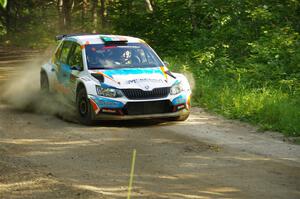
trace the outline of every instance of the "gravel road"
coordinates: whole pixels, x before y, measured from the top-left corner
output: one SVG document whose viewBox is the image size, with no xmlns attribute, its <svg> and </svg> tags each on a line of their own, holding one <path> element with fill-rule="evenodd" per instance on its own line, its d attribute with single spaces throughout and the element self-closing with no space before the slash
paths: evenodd
<svg viewBox="0 0 300 199">
<path fill-rule="evenodd" d="M 242 123 L 225 119 L 208 113 L 199 108 L 193 108 L 191 116 L 186 122 L 145 121 L 115 122 L 101 122 L 94 126 L 89 127 L 66 121 L 54 115 L 33 109 L 26 109 L 17 107 L 12 103 L 0 102 L 0 199 L 20 198 L 24 199 L 76 198 L 94 199 L 105 198 L 126 198 L 133 150 L 137 151 L 132 194 L 132 198 L 218 199 L 216 198 L 295 199 L 300 199 L 300 146 L 283 141 L 283 137 L 276 133 L 260 133 L 255 127 Z M 16 70 L 22 66 L 16 65 L 14 58 L 4 59 L 0 51 L 0 75 L 0 87 L 4 94 L 8 81 L 12 76 L 19 78 L 23 76 Z M 23 86 L 15 96 L 21 100 L 26 100 L 22 92 L 28 92 Z M 37 81 L 34 77 L 31 81 Z"/>
</svg>

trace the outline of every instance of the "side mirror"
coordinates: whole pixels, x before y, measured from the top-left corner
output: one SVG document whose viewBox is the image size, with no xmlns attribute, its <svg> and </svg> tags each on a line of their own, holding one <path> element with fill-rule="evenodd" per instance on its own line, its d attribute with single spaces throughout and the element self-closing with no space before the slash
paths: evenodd
<svg viewBox="0 0 300 199">
<path fill-rule="evenodd" d="M 167 68 L 169 66 L 169 62 L 165 61 L 163 61 L 164 64 Z"/>
<path fill-rule="evenodd" d="M 75 70 L 82 71 L 82 67 L 78 66 L 71 66 L 71 70 Z"/>
</svg>

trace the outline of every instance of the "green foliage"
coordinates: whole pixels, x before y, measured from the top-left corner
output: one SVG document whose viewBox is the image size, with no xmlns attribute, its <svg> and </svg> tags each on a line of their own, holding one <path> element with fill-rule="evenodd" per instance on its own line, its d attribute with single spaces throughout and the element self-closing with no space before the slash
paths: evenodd
<svg viewBox="0 0 300 199">
<path fill-rule="evenodd" d="M 6 28 L 0 21 L 0 36 L 5 35 L 7 33 Z"/>
<path fill-rule="evenodd" d="M 0 5 L 4 8 L 6 8 L 7 4 L 7 0 L 0 0 Z"/>
<path fill-rule="evenodd" d="M 300 112 L 299 96 L 291 96 L 279 90 L 266 87 L 260 88 L 246 88 L 245 86 L 238 84 L 233 84 L 230 82 L 220 82 L 213 77 L 206 77 L 198 80 L 204 84 L 197 88 L 197 89 L 201 90 L 196 92 L 195 98 L 199 101 L 199 103 L 216 112 L 224 115 L 230 118 L 238 119 L 258 124 L 265 129 L 270 129 L 280 131 L 292 136 L 299 135 L 300 130 L 300 126 L 299 122 Z M 198 92 L 203 93 L 202 96 L 197 95 Z"/>
<path fill-rule="evenodd" d="M 194 104 L 199 104 L 211 110 L 231 118 L 235 118 L 259 124 L 263 128 L 281 131 L 288 135 L 299 135 L 300 91 L 300 2 L 293 0 L 268 0 L 264 1 L 252 0 L 229 0 L 225 1 L 215 0 L 151 0 L 153 11 L 146 8 L 145 1 L 137 0 L 118 0 L 106 1 L 104 18 L 97 17 L 106 20 L 106 26 L 102 24 L 100 19 L 95 18 L 92 1 L 87 1 L 90 3 L 86 11 L 83 10 L 83 0 L 73 0 L 74 4 L 70 7 L 71 19 L 69 29 L 60 29 L 61 14 L 57 7 L 57 1 L 46 1 L 40 2 L 27 0 L 25 1 L 11 1 L 14 5 L 8 5 L 6 11 L 0 9 L 0 13 L 7 14 L 0 17 L 0 33 L 2 41 L 10 40 L 13 45 L 20 45 L 34 47 L 43 47 L 52 42 L 52 38 L 58 33 L 75 32 L 89 32 L 94 31 L 108 33 L 130 35 L 143 38 L 162 56 L 166 57 L 172 69 L 192 73 L 196 84 L 194 90 Z"/>
<path fill-rule="evenodd" d="M 246 72 L 244 71 L 232 71 L 229 73 L 213 73 L 200 70 L 198 63 L 191 62 L 182 57 L 178 58 L 167 57 L 166 59 L 172 66 L 172 70 L 182 72 L 191 71 L 194 75 L 194 79 L 190 79 L 191 82 L 195 81 L 196 85 L 193 89 L 193 105 L 200 105 L 207 108 L 209 110 L 223 115 L 232 119 L 237 119 L 259 125 L 263 130 L 274 130 L 283 132 L 286 136 L 300 136 L 300 125 L 299 121 L 300 115 L 300 92 L 296 90 L 292 92 L 276 87 L 272 87 L 272 85 L 258 86 L 249 85 L 237 78 Z"/>
</svg>

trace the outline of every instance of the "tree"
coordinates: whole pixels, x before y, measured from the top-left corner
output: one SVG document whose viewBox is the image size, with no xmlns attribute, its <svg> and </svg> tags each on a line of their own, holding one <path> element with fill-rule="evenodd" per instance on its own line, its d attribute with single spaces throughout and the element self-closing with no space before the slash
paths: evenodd
<svg viewBox="0 0 300 199">
<path fill-rule="evenodd" d="M 92 0 L 92 16 L 93 28 L 92 32 L 95 33 L 97 31 L 98 25 L 98 12 L 97 14 L 98 8 L 97 10 L 98 6 L 98 0 Z"/>
<path fill-rule="evenodd" d="M 59 31 L 63 31 L 64 29 L 64 24 L 63 9 L 63 0 L 57 0 L 57 4 L 58 18 L 58 27 Z"/>
<path fill-rule="evenodd" d="M 69 31 L 70 31 L 71 25 L 71 12 L 73 4 L 74 3 L 73 0 L 63 0 L 62 10 L 63 12 L 63 20 L 64 30 Z"/>
<path fill-rule="evenodd" d="M 82 6 L 81 21 L 81 26 L 84 31 L 85 31 L 86 27 L 85 26 L 86 23 L 85 22 L 87 18 L 88 8 L 88 4 L 89 6 L 88 0 L 82 0 Z"/>
<path fill-rule="evenodd" d="M 102 28 L 105 28 L 106 26 L 106 18 L 105 13 L 106 9 L 105 0 L 101 0 L 100 12 L 101 22 Z"/>
<path fill-rule="evenodd" d="M 153 8 L 150 0 L 145 0 L 146 8 L 148 12 L 153 12 Z"/>
<path fill-rule="evenodd" d="M 0 5 L 4 8 L 6 8 L 7 2 L 7 0 L 0 0 Z"/>
</svg>

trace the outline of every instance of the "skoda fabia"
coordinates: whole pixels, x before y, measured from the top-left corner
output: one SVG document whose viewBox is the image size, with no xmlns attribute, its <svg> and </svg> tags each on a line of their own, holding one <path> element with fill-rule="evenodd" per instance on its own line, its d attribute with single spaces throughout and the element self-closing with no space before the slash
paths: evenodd
<svg viewBox="0 0 300 199">
<path fill-rule="evenodd" d="M 172 120 L 182 121 L 188 118 L 190 111 L 190 102 L 191 90 L 187 78 L 181 74 L 170 72 L 165 64 L 159 57 L 150 46 L 141 39 L 127 36 L 88 34 L 74 34 L 72 35 L 60 35 L 56 37 L 59 43 L 51 59 L 41 67 L 40 79 L 42 91 L 51 93 L 55 92 L 60 94 L 75 106 L 77 114 L 81 123 L 86 124 L 90 124 L 97 120 L 120 120 L 137 119 L 168 118 Z"/>
</svg>

